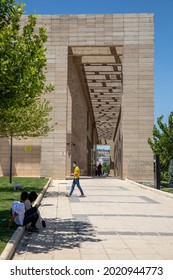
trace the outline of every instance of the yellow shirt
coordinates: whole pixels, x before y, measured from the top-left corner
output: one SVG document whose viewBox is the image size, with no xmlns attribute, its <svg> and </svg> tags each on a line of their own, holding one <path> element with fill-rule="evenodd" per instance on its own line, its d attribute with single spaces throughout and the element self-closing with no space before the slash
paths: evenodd
<svg viewBox="0 0 173 280">
<path fill-rule="evenodd" d="M 76 179 L 80 177 L 80 169 L 77 165 L 74 169 L 74 179 Z"/>
</svg>

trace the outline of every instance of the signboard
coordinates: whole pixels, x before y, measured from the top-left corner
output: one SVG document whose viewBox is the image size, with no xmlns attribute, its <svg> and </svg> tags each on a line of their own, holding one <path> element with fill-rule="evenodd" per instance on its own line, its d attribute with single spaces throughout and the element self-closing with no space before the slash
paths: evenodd
<svg viewBox="0 0 173 280">
<path fill-rule="evenodd" d="M 32 150 L 32 146 L 24 146 L 24 151 L 27 152 L 31 152 Z"/>
</svg>

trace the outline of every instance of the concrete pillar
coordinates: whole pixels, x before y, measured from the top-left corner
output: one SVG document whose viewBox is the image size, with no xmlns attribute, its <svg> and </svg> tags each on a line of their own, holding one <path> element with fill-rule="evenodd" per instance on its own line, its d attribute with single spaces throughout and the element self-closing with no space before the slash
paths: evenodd
<svg viewBox="0 0 173 280">
<path fill-rule="evenodd" d="M 51 115 L 53 123 L 57 123 L 53 132 L 49 134 L 49 136 L 42 139 L 41 162 L 41 175 L 59 179 L 64 179 L 66 175 L 66 154 L 67 132 L 67 74 L 68 46 L 50 46 L 48 49 L 47 58 L 48 58 L 47 62 L 48 70 L 47 68 L 48 76 L 48 81 L 55 83 L 55 88 L 54 92 L 48 94 L 48 99 L 50 100 L 53 110 Z"/>
<path fill-rule="evenodd" d="M 154 81 L 153 66 L 153 15 L 124 15 L 124 40 L 123 63 L 123 85 L 122 108 L 122 121 L 123 143 L 123 177 L 127 177 L 131 179 L 152 179 L 153 174 L 152 157 L 152 152 L 147 142 L 147 138 L 151 136 L 154 120 L 154 114 L 153 85 Z"/>
</svg>

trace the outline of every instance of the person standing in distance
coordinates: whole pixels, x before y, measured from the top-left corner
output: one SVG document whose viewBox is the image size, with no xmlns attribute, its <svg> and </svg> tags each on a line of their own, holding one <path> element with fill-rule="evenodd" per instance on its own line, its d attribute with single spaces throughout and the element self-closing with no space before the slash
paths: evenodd
<svg viewBox="0 0 173 280">
<path fill-rule="evenodd" d="M 70 175 L 74 176 L 74 177 L 71 188 L 70 193 L 66 196 L 70 197 L 72 194 L 74 190 L 75 186 L 76 184 L 81 194 L 81 197 L 84 197 L 84 193 L 80 185 L 79 179 L 80 175 L 80 169 L 77 164 L 75 160 L 73 163 L 74 172 Z"/>
</svg>

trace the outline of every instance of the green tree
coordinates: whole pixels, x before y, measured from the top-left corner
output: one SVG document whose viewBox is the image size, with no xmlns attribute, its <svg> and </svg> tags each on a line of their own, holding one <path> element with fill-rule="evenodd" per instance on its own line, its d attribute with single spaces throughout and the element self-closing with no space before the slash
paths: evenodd
<svg viewBox="0 0 173 280">
<path fill-rule="evenodd" d="M 29 16 L 27 19 L 27 23 L 22 28 L 20 23 L 24 10 L 24 4 L 20 4 L 12 0 L 1 0 L 0 7 L 0 101 L 0 137 L 9 137 L 12 144 L 12 138 L 14 137 L 18 139 L 21 138 L 41 136 L 45 136 L 54 129 L 50 124 L 51 119 L 48 115 L 52 109 L 48 101 L 43 98 L 43 94 L 50 92 L 54 89 L 53 84 L 46 84 L 46 54 L 45 56 L 46 49 L 43 45 L 47 42 L 46 29 L 41 27 L 36 31 L 36 16 Z"/>
<path fill-rule="evenodd" d="M 1 0 L 0 5 L 0 16 L 1 14 L 0 21 L 0 28 L 1 30 L 4 26 L 13 22 L 13 25 L 16 21 L 17 26 L 19 23 L 19 16 L 23 14 L 23 9 L 24 5 L 22 2 L 19 6 L 19 4 L 14 2 L 14 0 Z M 16 8 L 18 11 L 18 13 L 16 13 Z"/>
<path fill-rule="evenodd" d="M 108 173 L 109 175 L 110 171 L 110 164 L 109 164 L 105 162 L 103 162 L 102 166 L 102 170 L 103 174 L 106 173 Z"/>
<path fill-rule="evenodd" d="M 37 34 L 34 32 L 36 24 L 36 16 L 29 16 L 27 24 L 22 29 L 20 26 L 21 17 L 24 12 L 23 10 L 23 6 L 15 3 L 13 9 L 7 10 L 10 14 L 5 15 L 10 20 L 5 24 L 0 24 L 2 27 L 0 31 L 0 67 L 1 65 L 0 74 L 0 89 L 1 107 L 22 106 L 28 106 L 44 93 L 51 91 L 53 88 L 51 84 L 47 85 L 46 82 L 45 70 L 46 66 L 46 58 L 45 53 L 46 49 L 44 45 L 47 40 L 46 32 L 45 28 L 39 27 Z M 4 5 L 9 6 L 8 2 L 12 3 L 15 0 L 6 0 Z M 2 12 L 2 19 L 4 14 L 4 10 L 0 9 Z"/>
<path fill-rule="evenodd" d="M 173 158 L 173 113 L 172 111 L 168 117 L 168 124 L 164 123 L 163 122 L 163 116 L 162 116 L 158 118 L 157 119 L 158 128 L 155 124 L 153 128 L 153 139 L 149 138 L 148 141 L 149 144 L 154 153 L 159 155 L 161 164 L 162 175 L 163 177 L 164 173 L 168 171 L 169 164 L 170 162 Z"/>
</svg>

